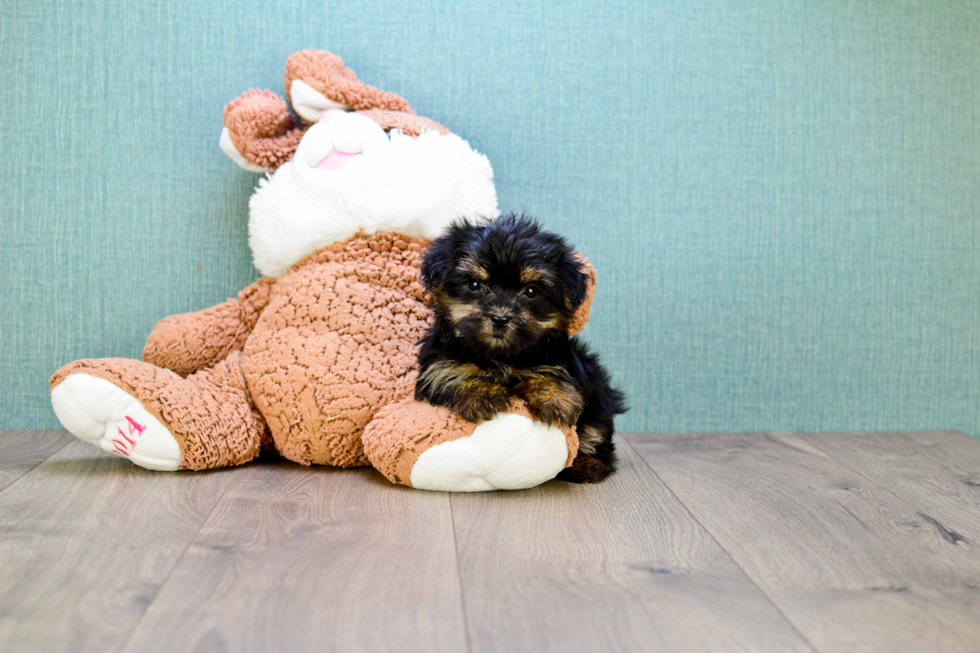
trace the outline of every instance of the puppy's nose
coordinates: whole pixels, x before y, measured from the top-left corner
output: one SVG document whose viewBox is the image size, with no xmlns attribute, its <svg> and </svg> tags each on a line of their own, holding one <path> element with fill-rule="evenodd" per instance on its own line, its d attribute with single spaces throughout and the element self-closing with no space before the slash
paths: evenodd
<svg viewBox="0 0 980 653">
<path fill-rule="evenodd" d="M 501 327 L 507 325 L 511 321 L 511 317 L 506 314 L 498 312 L 493 314 L 490 318 L 492 322 L 495 326 Z"/>
</svg>

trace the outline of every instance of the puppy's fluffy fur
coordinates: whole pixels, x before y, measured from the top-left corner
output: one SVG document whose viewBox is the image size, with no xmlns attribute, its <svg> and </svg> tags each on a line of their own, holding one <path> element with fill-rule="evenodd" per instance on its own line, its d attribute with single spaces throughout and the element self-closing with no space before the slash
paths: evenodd
<svg viewBox="0 0 980 653">
<path fill-rule="evenodd" d="M 573 249 L 560 236 L 543 230 L 533 220 L 510 215 L 480 225 L 460 220 L 429 245 L 422 267 L 422 282 L 437 300 L 435 321 L 421 344 L 416 399 L 451 407 L 467 421 L 486 420 L 507 409 L 511 396 L 523 397 L 531 413 L 541 421 L 562 426 L 576 426 L 581 447 L 572 465 L 557 478 L 575 482 L 600 482 L 614 470 L 613 416 L 625 411 L 624 395 L 611 387 L 608 373 L 583 343 L 567 334 L 570 320 L 586 296 L 586 276 L 581 270 Z"/>
</svg>

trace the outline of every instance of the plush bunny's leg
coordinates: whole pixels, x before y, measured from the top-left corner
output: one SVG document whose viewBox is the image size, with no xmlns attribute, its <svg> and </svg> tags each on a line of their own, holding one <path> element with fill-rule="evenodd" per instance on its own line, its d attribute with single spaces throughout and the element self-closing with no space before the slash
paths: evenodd
<svg viewBox="0 0 980 653">
<path fill-rule="evenodd" d="M 272 279 L 262 278 L 241 291 L 236 298 L 232 298 L 220 304 L 195 312 L 168 316 L 159 321 L 148 336 L 143 352 L 143 361 L 171 370 L 183 377 L 212 366 L 227 358 L 232 351 L 242 351 L 245 342 L 269 301 L 274 283 Z"/>
<path fill-rule="evenodd" d="M 235 352 L 213 367 L 197 372 L 184 379 L 169 371 L 144 362 L 126 359 L 79 360 L 59 370 L 51 379 L 53 407 L 64 427 L 81 439 L 112 453 L 128 458 L 135 464 L 148 469 L 171 471 L 179 469 L 207 469 L 245 463 L 259 454 L 266 431 L 264 420 L 251 403 L 242 372 L 240 352 Z"/>
<path fill-rule="evenodd" d="M 464 421 L 447 408 L 407 399 L 384 407 L 366 428 L 363 437 L 365 453 L 374 466 L 392 482 L 428 490 L 464 492 L 530 488 L 552 479 L 573 460 L 578 448 L 578 440 L 573 429 L 564 430 L 533 420 L 522 402 L 516 399 L 509 412 L 497 415 L 494 419 L 477 424 Z"/>
<path fill-rule="evenodd" d="M 133 463 L 143 468 L 160 471 L 177 471 L 180 465 L 180 450 L 177 441 L 168 429 L 164 426 L 133 397 L 105 379 L 83 373 L 77 373 L 69 376 L 51 391 L 52 404 L 55 412 L 66 429 L 80 439 L 111 453 L 129 458 Z"/>
</svg>

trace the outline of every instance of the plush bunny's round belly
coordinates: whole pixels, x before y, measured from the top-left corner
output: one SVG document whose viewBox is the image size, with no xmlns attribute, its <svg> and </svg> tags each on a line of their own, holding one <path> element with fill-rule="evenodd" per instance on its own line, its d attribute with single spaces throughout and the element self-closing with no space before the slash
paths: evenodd
<svg viewBox="0 0 980 653">
<path fill-rule="evenodd" d="M 356 237 L 320 251 L 295 266 L 276 282 L 267 305 L 244 346 L 242 360 L 244 376 L 256 407 L 265 419 L 278 452 L 298 463 L 352 466 L 368 464 L 361 441 L 362 432 L 381 407 L 413 395 L 418 343 L 431 317 L 419 281 L 419 260 L 423 241 L 384 232 L 369 237 Z"/>
<path fill-rule="evenodd" d="M 303 50 L 286 63 L 287 90 L 303 95 L 297 110 L 305 123 L 297 124 L 280 99 L 267 92 L 248 92 L 226 108 L 222 147 L 244 168 L 276 171 L 261 183 L 250 203 L 249 238 L 256 266 L 265 276 L 228 301 L 202 311 L 163 318 L 148 338 L 142 361 L 118 358 L 75 361 L 57 371 L 51 378 L 53 408 L 65 427 L 78 437 L 147 469 L 167 471 L 209 469 L 243 463 L 270 449 L 297 463 L 342 466 L 372 465 L 393 482 L 422 489 L 460 491 L 527 488 L 549 480 L 571 463 L 579 447 L 576 433 L 534 421 L 518 399 L 507 412 L 480 424 L 464 422 L 448 409 L 413 400 L 419 341 L 431 320 L 430 302 L 419 281 L 419 268 L 426 243 L 457 217 L 495 217 L 498 212 L 489 161 L 439 124 L 414 115 L 402 98 L 364 85 L 332 53 Z"/>
</svg>

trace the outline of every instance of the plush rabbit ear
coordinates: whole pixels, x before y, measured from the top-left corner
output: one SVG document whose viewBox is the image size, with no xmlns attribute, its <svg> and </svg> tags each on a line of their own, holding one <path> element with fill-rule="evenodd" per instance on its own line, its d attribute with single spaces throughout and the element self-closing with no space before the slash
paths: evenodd
<svg viewBox="0 0 980 653">
<path fill-rule="evenodd" d="M 328 51 L 307 49 L 294 53 L 288 57 L 285 68 L 285 86 L 286 94 L 293 108 L 305 123 L 314 124 L 325 111 L 330 109 L 361 110 L 377 109 L 409 113 L 413 112 L 408 102 L 396 94 L 384 91 L 361 82 L 353 71 L 345 66 L 342 58 Z"/>
<path fill-rule="evenodd" d="M 570 321 L 568 331 L 569 335 L 575 335 L 582 331 L 589 320 L 589 313 L 595 294 L 597 282 L 596 271 L 587 258 L 579 254 L 575 255 L 580 264 L 580 268 L 582 273 L 587 276 L 586 283 L 586 294 L 585 299 L 581 303 Z"/>
<path fill-rule="evenodd" d="M 304 125 L 298 124 L 289 112 L 285 102 L 270 91 L 250 90 L 226 105 L 223 116 L 223 128 L 219 144 L 222 150 L 240 166 L 249 171 L 258 172 L 272 171 L 291 159 L 306 129 Z"/>
</svg>

